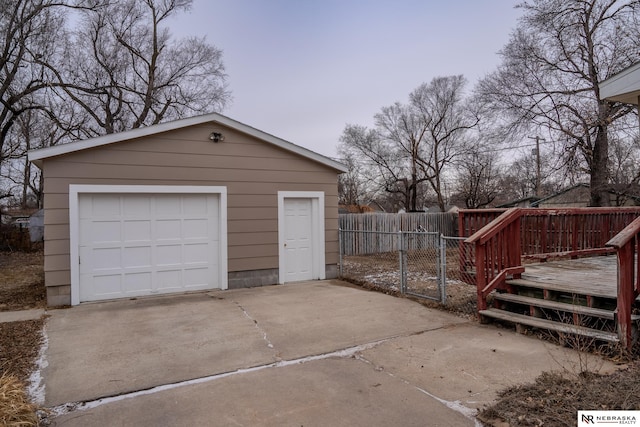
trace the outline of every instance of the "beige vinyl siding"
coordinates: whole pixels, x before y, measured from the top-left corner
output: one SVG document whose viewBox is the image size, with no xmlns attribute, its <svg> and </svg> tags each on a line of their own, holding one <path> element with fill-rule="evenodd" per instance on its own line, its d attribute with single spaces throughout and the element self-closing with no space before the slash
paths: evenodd
<svg viewBox="0 0 640 427">
<path fill-rule="evenodd" d="M 199 125 L 147 137 L 71 153 L 58 157 L 43 159 L 45 194 L 45 273 L 47 286 L 70 285 L 69 261 L 69 227 L 68 192 L 70 184 L 131 185 L 200 185 L 227 187 L 228 272 L 278 268 L 277 191 L 321 191 L 325 192 L 326 264 L 336 264 L 338 260 L 337 226 L 338 222 L 337 171 L 329 167 L 236 131 L 216 125 Z M 213 143 L 207 138 L 213 129 L 226 135 L 223 143 Z"/>
</svg>

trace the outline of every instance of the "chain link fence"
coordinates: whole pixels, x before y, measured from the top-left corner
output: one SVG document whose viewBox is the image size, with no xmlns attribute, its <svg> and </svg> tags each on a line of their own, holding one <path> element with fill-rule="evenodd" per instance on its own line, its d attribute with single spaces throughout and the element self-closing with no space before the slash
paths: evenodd
<svg viewBox="0 0 640 427">
<path fill-rule="evenodd" d="M 344 279 L 368 287 L 385 291 L 401 293 L 426 300 L 452 311 L 467 315 L 476 315 L 476 290 L 470 268 L 463 263 L 472 247 L 464 243 L 464 238 L 444 236 L 436 232 L 390 232 L 351 230 L 340 230 L 340 276 Z"/>
</svg>

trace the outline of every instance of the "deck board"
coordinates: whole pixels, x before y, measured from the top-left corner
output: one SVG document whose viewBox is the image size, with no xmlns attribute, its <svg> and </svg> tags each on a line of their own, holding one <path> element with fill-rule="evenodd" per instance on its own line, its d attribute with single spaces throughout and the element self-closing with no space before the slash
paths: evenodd
<svg viewBox="0 0 640 427">
<path fill-rule="evenodd" d="M 617 260 L 615 255 L 556 261 L 534 264 L 527 264 L 521 277 L 522 282 L 529 282 L 528 286 L 551 290 L 583 294 L 615 299 L 617 295 Z M 514 283 L 521 282 L 515 279 Z"/>
</svg>

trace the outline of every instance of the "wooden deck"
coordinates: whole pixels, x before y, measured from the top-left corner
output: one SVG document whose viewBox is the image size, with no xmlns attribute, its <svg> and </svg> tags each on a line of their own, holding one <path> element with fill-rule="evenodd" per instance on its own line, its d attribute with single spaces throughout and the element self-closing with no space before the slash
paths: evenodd
<svg viewBox="0 0 640 427">
<path fill-rule="evenodd" d="M 617 260 L 615 255 L 547 262 L 525 265 L 525 272 L 520 280 L 513 280 L 509 282 L 523 285 L 527 282 L 534 282 L 532 287 L 569 293 L 576 293 L 598 297 L 617 299 Z"/>
<path fill-rule="evenodd" d="M 464 242 L 475 247 L 461 265 L 462 269 L 474 266 L 476 271 L 477 305 L 480 318 L 489 317 L 504 319 L 508 313 L 564 323 L 572 317 L 574 326 L 582 326 L 581 316 L 587 318 L 589 329 L 601 329 L 594 321 L 605 318 L 607 323 L 602 331 L 615 333 L 623 346 L 631 349 L 635 342 L 640 342 L 638 311 L 640 307 L 636 285 L 639 279 L 637 255 L 640 238 L 640 207 L 626 208 L 593 208 L 542 209 L 538 208 L 510 208 L 492 220 L 477 211 L 460 211 L 462 217 L 459 225 L 462 235 L 473 232 Z M 534 259 L 544 260 L 559 259 L 565 257 L 594 257 L 567 261 L 523 265 L 523 260 Z M 593 256 L 615 251 L 616 257 Z M 605 317 L 600 310 L 609 310 Z M 520 320 L 513 320 L 517 324 L 525 324 Z M 543 302 L 531 301 L 535 297 Z"/>
<path fill-rule="evenodd" d="M 507 279 L 508 288 L 493 293 L 492 307 L 478 311 L 484 317 L 513 323 L 517 325 L 584 336 L 602 341 L 617 342 L 619 338 L 616 332 L 617 274 L 617 259 L 615 255 L 556 261 L 524 265 L 525 270 L 520 279 Z M 640 321 L 640 315 L 631 315 L 631 320 L 636 323 Z"/>
</svg>

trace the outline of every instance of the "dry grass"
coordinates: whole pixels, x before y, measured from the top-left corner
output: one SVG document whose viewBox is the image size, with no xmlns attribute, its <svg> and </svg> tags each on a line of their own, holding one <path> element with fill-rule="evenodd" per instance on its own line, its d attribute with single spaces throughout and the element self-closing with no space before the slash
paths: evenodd
<svg viewBox="0 0 640 427">
<path fill-rule="evenodd" d="M 0 311 L 8 311 L 29 309 L 36 308 L 44 308 L 46 304 L 43 267 L 43 251 L 38 251 L 34 252 L 0 252 Z"/>
<path fill-rule="evenodd" d="M 0 425 L 10 427 L 24 427 L 39 426 L 37 412 L 38 407 L 30 402 L 25 392 L 25 386 L 18 378 L 10 374 L 4 373 L 0 377 Z"/>
<path fill-rule="evenodd" d="M 44 321 L 42 319 L 25 321 L 5 323 L 0 323 L 0 374 L 4 374 L 9 373 L 16 376 L 21 381 L 26 382 L 36 366 L 36 362 L 42 342 L 42 330 Z"/>
<path fill-rule="evenodd" d="M 539 376 L 533 384 L 518 385 L 502 391 L 497 402 L 493 405 L 482 410 L 478 417 L 486 426 L 572 426 L 576 424 L 578 410 L 640 410 L 640 362 L 634 362 L 626 368 L 607 375 L 585 372 L 577 376 L 546 372 Z"/>
<path fill-rule="evenodd" d="M 25 387 L 30 375 L 36 368 L 36 362 L 42 342 L 43 319 L 18 322 L 0 323 L 0 425 L 15 427 L 38 426 L 37 406 L 29 402 Z M 43 280 L 43 253 L 39 252 L 0 252 L 0 311 L 20 310 L 46 307 L 45 290 Z"/>
</svg>

